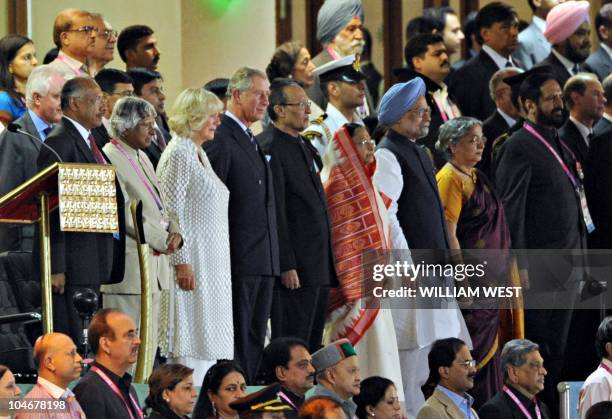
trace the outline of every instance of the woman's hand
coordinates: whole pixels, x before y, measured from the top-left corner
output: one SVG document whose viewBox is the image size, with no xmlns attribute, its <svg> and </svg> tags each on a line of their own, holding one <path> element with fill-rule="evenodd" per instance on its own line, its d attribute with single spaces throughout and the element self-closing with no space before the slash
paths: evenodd
<svg viewBox="0 0 612 419">
<path fill-rule="evenodd" d="M 190 264 L 180 264 L 175 266 L 176 278 L 178 284 L 181 289 L 186 291 L 190 291 L 195 289 L 195 274 Z"/>
</svg>

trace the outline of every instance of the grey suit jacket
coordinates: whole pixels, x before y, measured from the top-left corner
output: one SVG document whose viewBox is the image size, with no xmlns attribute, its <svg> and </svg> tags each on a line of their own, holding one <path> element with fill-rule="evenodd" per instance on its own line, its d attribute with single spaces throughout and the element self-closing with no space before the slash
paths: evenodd
<svg viewBox="0 0 612 419">
<path fill-rule="evenodd" d="M 448 396 L 447 396 L 442 392 L 436 389 L 430 398 L 422 405 L 417 414 L 416 419 L 443 419 L 447 418 L 452 419 L 465 419 L 464 415 Z M 474 419 L 478 419 L 478 415 L 474 409 L 470 409 Z"/>
<path fill-rule="evenodd" d="M 546 58 L 550 52 L 551 48 L 550 44 L 544 36 L 543 32 L 532 22 L 526 29 L 519 33 L 519 45 L 513 56 L 523 64 L 525 69 L 529 69 Z"/>
<path fill-rule="evenodd" d="M 600 47 L 588 57 L 585 63 L 586 70 L 596 74 L 598 78 L 602 81 L 612 72 L 612 60 L 609 55 L 604 49 Z"/>
</svg>

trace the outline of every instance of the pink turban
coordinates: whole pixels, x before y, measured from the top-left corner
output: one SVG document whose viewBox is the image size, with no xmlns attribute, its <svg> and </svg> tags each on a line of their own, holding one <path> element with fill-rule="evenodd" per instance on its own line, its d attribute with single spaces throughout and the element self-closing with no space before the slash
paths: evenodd
<svg viewBox="0 0 612 419">
<path fill-rule="evenodd" d="M 548 14 L 546 20 L 546 28 L 544 34 L 550 43 L 554 45 L 562 42 L 569 38 L 578 28 L 584 21 L 589 22 L 589 11 L 590 5 L 588 1 L 574 1 L 572 0 L 559 4 L 551 9 Z"/>
</svg>

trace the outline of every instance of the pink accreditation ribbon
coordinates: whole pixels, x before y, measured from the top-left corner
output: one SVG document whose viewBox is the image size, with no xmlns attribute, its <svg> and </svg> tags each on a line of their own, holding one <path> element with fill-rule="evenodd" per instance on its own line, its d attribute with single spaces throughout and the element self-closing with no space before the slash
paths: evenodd
<svg viewBox="0 0 612 419">
<path fill-rule="evenodd" d="M 504 385 L 503 390 L 512 400 L 519 408 L 526 418 L 531 419 L 533 419 L 531 415 L 526 408 L 520 401 L 516 396 L 508 387 Z M 537 418 L 537 419 L 541 419 L 541 411 L 536 401 L 535 406 L 535 410 Z"/>
<path fill-rule="evenodd" d="M 123 402 L 129 414 L 131 419 L 135 419 L 133 414 L 126 400 L 121 392 L 114 382 L 100 369 L 95 365 L 90 368 L 90 370 L 99 375 L 102 379 L 111 389 Z M 144 415 L 137 402 L 130 393 L 130 400 L 137 413 L 139 419 L 144 419 Z"/>
<path fill-rule="evenodd" d="M 604 363 L 602 363 L 604 362 L 600 363 L 600 367 L 607 371 L 608 373 L 612 375 L 612 369 Z"/>
</svg>

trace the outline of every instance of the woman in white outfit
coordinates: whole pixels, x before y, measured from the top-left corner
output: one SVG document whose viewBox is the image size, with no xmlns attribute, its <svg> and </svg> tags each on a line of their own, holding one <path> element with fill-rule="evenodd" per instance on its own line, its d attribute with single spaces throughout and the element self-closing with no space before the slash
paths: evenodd
<svg viewBox="0 0 612 419">
<path fill-rule="evenodd" d="M 173 135 L 158 164 L 157 171 L 164 197 L 170 210 L 175 213 L 184 239 L 184 246 L 171 256 L 171 263 L 174 267 L 175 280 L 162 304 L 162 310 L 167 310 L 167 327 L 161 327 L 160 342 L 161 352 L 171 358 L 171 362 L 180 363 L 194 369 L 194 382 L 201 382 L 207 369 L 219 359 L 232 359 L 234 354 L 228 214 L 229 191 L 214 172 L 202 147 L 203 142 L 213 139 L 215 130 L 219 124 L 219 113 L 222 109 L 222 103 L 213 93 L 197 88 L 188 88 L 177 97 L 169 123 Z"/>
</svg>

